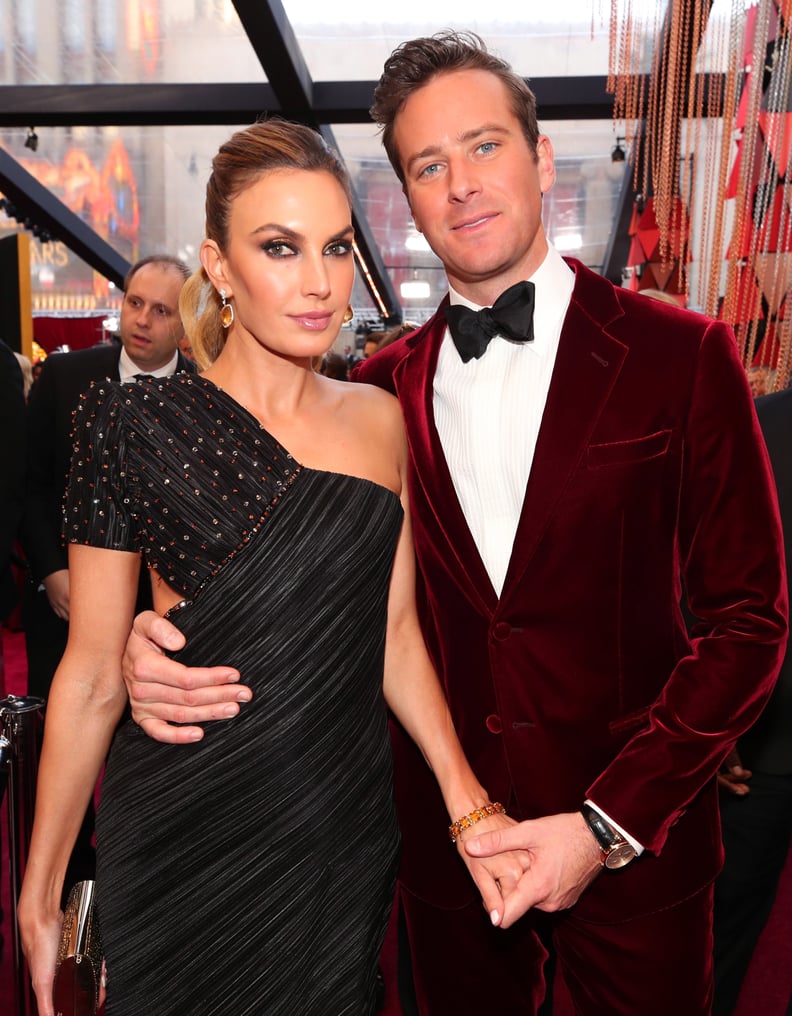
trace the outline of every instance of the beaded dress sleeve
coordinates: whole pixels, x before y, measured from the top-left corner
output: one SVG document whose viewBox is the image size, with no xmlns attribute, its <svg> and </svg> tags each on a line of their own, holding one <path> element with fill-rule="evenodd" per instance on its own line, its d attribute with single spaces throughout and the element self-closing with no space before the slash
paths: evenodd
<svg viewBox="0 0 792 1016">
<path fill-rule="evenodd" d="M 122 391 L 119 385 L 108 382 L 93 384 L 81 399 L 74 413 L 74 444 L 70 477 L 65 494 L 63 535 L 66 542 L 122 551 L 136 551 L 140 549 L 139 536 L 134 520 L 136 495 L 127 479 L 127 436 L 124 424 Z"/>
</svg>

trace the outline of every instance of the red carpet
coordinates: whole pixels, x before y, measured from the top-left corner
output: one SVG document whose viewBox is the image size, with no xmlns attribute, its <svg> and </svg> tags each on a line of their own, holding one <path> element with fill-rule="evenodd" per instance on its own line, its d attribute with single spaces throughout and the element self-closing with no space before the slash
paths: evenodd
<svg viewBox="0 0 792 1016">
<path fill-rule="evenodd" d="M 783 877 L 775 906 L 758 946 L 734 1016 L 785 1016 L 792 993 L 792 851 Z M 11 943 L 10 908 L 6 806 L 4 801 L 0 818 L 0 839 L 2 843 L 0 870 L 0 897 L 4 916 L 2 931 L 5 942 L 0 965 L 0 1016 L 10 1016 L 14 1011 L 13 951 Z M 3 629 L 4 686 L 0 667 L 0 697 L 10 694 L 24 695 L 26 690 L 26 670 L 23 634 Z M 386 982 L 386 1003 L 383 1016 L 403 1016 L 396 997 L 395 936 L 392 927 L 387 939 L 382 961 L 382 967 Z M 554 1016 L 574 1016 L 562 985 L 558 987 Z M 497 1011 L 491 1008 L 492 1016 L 498 1016 Z"/>
</svg>

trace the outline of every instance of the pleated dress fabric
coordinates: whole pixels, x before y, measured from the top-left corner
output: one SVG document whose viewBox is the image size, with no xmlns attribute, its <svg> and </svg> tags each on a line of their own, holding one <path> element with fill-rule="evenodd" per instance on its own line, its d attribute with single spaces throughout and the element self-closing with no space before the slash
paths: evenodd
<svg viewBox="0 0 792 1016">
<path fill-rule="evenodd" d="M 185 597 L 169 616 L 188 638 L 177 658 L 188 665 L 237 667 L 255 695 L 235 719 L 205 724 L 205 738 L 195 745 L 165 745 L 150 739 L 130 720 L 120 725 L 108 759 L 97 820 L 97 901 L 107 961 L 108 1016 L 341 1016 L 373 1013 L 377 963 L 395 883 L 399 834 L 392 799 L 392 769 L 382 678 L 388 585 L 402 518 L 401 504 L 393 492 L 361 478 L 303 468 L 233 399 L 204 378 L 187 374 L 95 389 L 81 402 L 65 526 L 67 540 L 123 550 L 141 550 L 149 565 Z"/>
</svg>

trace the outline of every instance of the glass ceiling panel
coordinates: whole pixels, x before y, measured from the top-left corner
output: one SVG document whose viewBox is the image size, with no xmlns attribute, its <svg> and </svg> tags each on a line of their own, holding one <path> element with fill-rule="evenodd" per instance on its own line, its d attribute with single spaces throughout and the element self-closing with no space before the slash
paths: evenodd
<svg viewBox="0 0 792 1016">
<path fill-rule="evenodd" d="M 45 0 L 0 0 L 0 83 L 72 84 L 158 82 L 260 82 L 266 78 L 230 0 Z M 284 0 L 284 6 L 314 81 L 377 79 L 388 54 L 403 40 L 449 27 L 476 31 L 525 77 L 607 74 L 610 3 L 605 0 L 565 0 L 542 11 L 540 4 L 513 5 L 514 16 L 503 16 L 510 5 L 500 4 L 500 17 L 482 18 L 480 0 L 400 0 L 382 17 L 382 6 L 363 0 Z M 649 9 L 665 8 L 665 0 L 644 0 Z"/>
<path fill-rule="evenodd" d="M 387 56 L 400 42 L 415 36 L 425 36 L 449 27 L 476 31 L 524 76 L 602 75 L 607 73 L 609 5 L 599 0 L 564 0 L 564 4 L 550 5 L 552 12 L 541 12 L 539 4 L 496 4 L 500 17 L 483 18 L 481 0 L 406 0 L 387 5 L 387 17 L 383 17 L 383 7 L 368 0 L 335 0 L 331 5 L 324 0 L 282 0 L 314 81 L 378 79 Z"/>
<path fill-rule="evenodd" d="M 81 0 L 0 0 L 0 82 L 6 84 L 111 84 L 156 83 L 259 82 L 264 79 L 261 67 L 230 0 Z"/>
</svg>

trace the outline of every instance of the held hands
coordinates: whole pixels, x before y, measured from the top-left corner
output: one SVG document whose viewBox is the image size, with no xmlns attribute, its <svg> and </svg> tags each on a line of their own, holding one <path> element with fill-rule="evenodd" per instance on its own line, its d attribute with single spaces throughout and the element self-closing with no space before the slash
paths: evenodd
<svg viewBox="0 0 792 1016">
<path fill-rule="evenodd" d="M 482 901 L 494 925 L 502 926 L 506 900 L 517 888 L 523 874 L 531 864 L 531 856 L 527 851 L 516 849 L 505 849 L 491 855 L 475 857 L 466 850 L 466 844 L 475 836 L 485 831 L 493 835 L 517 827 L 516 822 L 504 814 L 495 814 L 476 823 L 474 829 L 468 829 L 461 833 L 457 840 L 456 847 L 481 895 Z"/>
<path fill-rule="evenodd" d="M 499 920 L 492 922 L 503 928 L 510 927 L 531 908 L 551 912 L 572 907 L 602 869 L 599 848 L 582 815 L 576 812 L 549 816 L 490 831 L 491 825 L 482 835 L 468 836 L 463 849 L 473 858 L 494 860 L 499 857 L 516 855 L 521 860 L 523 869 L 515 884 L 509 883 L 507 874 L 507 891 L 502 897 Z"/>
<path fill-rule="evenodd" d="M 203 728 L 196 726 L 175 726 L 171 724 L 192 724 L 233 717 L 239 712 L 239 703 L 250 701 L 252 694 L 249 688 L 240 684 L 238 671 L 228 667 L 190 668 L 163 655 L 163 650 L 175 651 L 185 646 L 184 636 L 169 622 L 150 610 L 136 616 L 121 665 L 135 721 L 152 739 L 169 743 L 189 743 L 203 739 Z"/>
</svg>

